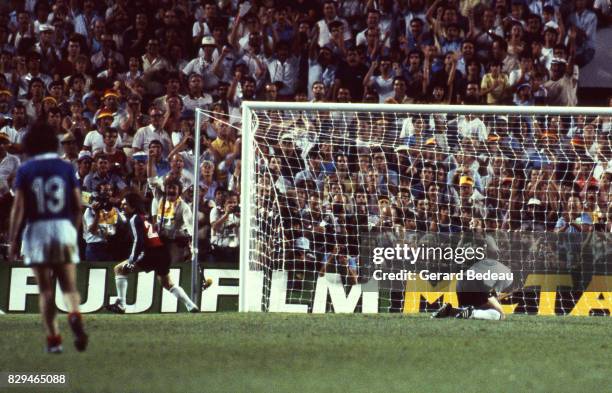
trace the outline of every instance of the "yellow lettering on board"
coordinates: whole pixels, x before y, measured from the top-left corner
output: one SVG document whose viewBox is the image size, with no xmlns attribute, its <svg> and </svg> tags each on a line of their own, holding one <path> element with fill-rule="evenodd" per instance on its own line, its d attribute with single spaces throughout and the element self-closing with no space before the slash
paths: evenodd
<svg viewBox="0 0 612 393">
<path fill-rule="evenodd" d="M 459 306 L 456 293 L 456 280 L 448 281 L 440 281 L 435 286 L 426 280 L 422 280 L 417 277 L 415 280 L 407 280 L 406 287 L 403 313 L 416 313 L 420 312 L 421 296 L 430 304 L 433 303 L 442 297 L 442 301 L 450 303 L 455 307 Z"/>
<path fill-rule="evenodd" d="M 558 286 L 572 287 L 573 283 L 571 275 L 567 274 L 530 274 L 527 278 L 524 287 L 540 287 L 538 310 L 538 315 L 555 315 L 555 305 Z"/>
<path fill-rule="evenodd" d="M 593 276 L 591 282 L 574 307 L 569 315 L 578 316 L 588 316 L 593 309 L 606 310 L 612 315 L 612 276 Z"/>
<path fill-rule="evenodd" d="M 513 314 L 518 304 L 501 304 L 502 309 L 505 314 Z"/>
</svg>

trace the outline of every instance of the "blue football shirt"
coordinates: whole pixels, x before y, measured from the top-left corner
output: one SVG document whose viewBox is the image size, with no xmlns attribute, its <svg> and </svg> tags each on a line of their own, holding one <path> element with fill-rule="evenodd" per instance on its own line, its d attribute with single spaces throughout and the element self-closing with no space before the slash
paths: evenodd
<svg viewBox="0 0 612 393">
<path fill-rule="evenodd" d="M 15 188 L 24 192 L 25 202 L 24 207 L 25 221 L 29 223 L 46 220 L 72 219 L 75 203 L 73 192 L 74 188 L 79 186 L 73 165 L 63 160 L 55 153 L 46 153 L 34 157 L 21 165 L 16 173 Z"/>
</svg>

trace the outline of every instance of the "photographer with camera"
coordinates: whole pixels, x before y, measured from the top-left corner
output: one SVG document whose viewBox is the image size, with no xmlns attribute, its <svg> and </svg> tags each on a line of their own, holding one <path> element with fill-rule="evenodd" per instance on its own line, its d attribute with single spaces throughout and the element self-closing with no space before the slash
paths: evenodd
<svg viewBox="0 0 612 393">
<path fill-rule="evenodd" d="M 126 221 L 118 209 L 114 206 L 112 202 L 114 190 L 113 186 L 110 182 L 104 181 L 98 184 L 96 191 L 92 196 L 89 207 L 86 210 L 83 217 L 84 231 L 83 235 L 86 243 L 85 256 L 85 260 L 89 262 L 106 261 L 113 261 L 115 253 L 115 243 L 117 231 L 119 226 Z"/>
<path fill-rule="evenodd" d="M 162 242 L 167 249 L 170 256 L 171 263 L 183 262 L 189 258 L 192 233 L 191 221 L 192 219 L 192 213 L 191 208 L 181 197 L 183 190 L 181 182 L 177 179 L 173 177 L 167 177 L 164 182 L 163 195 L 160 199 L 156 199 L 153 206 L 153 222 L 155 223 Z"/>
<path fill-rule="evenodd" d="M 240 208 L 237 194 L 230 193 L 225 202 L 224 207 L 218 206 L 214 207 L 210 213 L 212 254 L 218 261 L 229 262 L 238 262 L 239 254 L 239 242 Z"/>
</svg>

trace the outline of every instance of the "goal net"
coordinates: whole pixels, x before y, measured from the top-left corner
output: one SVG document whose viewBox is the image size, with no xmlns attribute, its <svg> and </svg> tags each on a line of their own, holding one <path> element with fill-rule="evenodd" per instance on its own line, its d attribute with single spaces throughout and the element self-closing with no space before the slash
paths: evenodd
<svg viewBox="0 0 612 393">
<path fill-rule="evenodd" d="M 244 104 L 242 117 L 241 270 L 240 310 L 245 311 L 331 312 L 409 312 L 434 310 L 447 301 L 457 303 L 457 286 L 469 270 L 477 271 L 482 259 L 500 265 L 508 281 L 496 288 L 507 311 L 518 313 L 563 314 L 570 313 L 609 314 L 612 217 L 612 193 L 611 114 L 610 108 L 492 107 L 356 104 L 274 103 L 249 102 Z"/>
</svg>

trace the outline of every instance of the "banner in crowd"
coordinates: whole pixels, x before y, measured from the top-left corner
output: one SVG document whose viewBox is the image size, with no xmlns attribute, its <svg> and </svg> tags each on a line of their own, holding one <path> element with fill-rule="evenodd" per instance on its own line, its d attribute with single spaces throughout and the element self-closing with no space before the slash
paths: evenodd
<svg viewBox="0 0 612 393">
<path fill-rule="evenodd" d="M 506 313 L 526 313 L 542 315 L 610 315 L 612 311 L 612 276 L 594 275 L 585 291 L 572 291 L 572 276 L 565 274 L 532 274 L 527 277 L 524 289 L 505 299 L 502 303 Z M 375 313 L 389 309 L 382 302 L 374 280 L 369 283 L 345 286 L 340 275 L 331 273 L 317 279 L 309 299 L 300 299 L 299 303 L 289 296 L 287 272 L 273 271 L 270 280 L 268 312 L 280 312 L 323 313 L 327 312 L 348 313 L 358 312 Z M 0 267 L 0 310 L 10 313 L 29 313 L 38 312 L 38 290 L 31 268 L 3 263 Z M 81 263 L 78 267 L 78 287 L 82 296 L 82 313 L 104 312 L 104 306 L 113 303 L 116 298 L 113 263 Z M 185 311 L 174 296 L 160 287 L 153 272 L 129 275 L 129 281 L 126 313 L 173 313 Z M 430 281 L 416 279 L 408 282 L 403 292 L 396 294 L 403 304 L 403 313 L 414 313 L 433 310 L 440 306 L 440 302 L 449 302 L 456 306 L 455 281 L 441 281 L 433 285 Z M 203 312 L 237 311 L 239 288 L 239 269 L 206 269 L 206 276 L 213 280 L 213 285 L 201 294 L 201 308 Z M 249 272 L 253 284 L 249 290 L 249 311 L 260 311 L 264 277 L 262 272 Z M 190 286 L 191 264 L 172 265 L 170 272 L 172 279 L 186 289 Z M 67 311 L 58 287 L 56 291 L 56 306 L 63 311 Z"/>
</svg>

